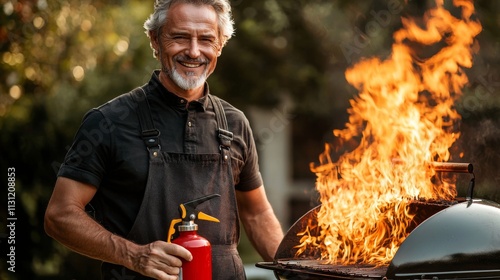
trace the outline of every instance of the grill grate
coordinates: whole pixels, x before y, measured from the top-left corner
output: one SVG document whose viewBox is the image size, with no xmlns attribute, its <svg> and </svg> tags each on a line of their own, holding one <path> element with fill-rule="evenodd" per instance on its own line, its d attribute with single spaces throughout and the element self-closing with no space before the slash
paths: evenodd
<svg viewBox="0 0 500 280">
<path fill-rule="evenodd" d="M 279 274 L 285 276 L 301 275 L 303 279 L 363 279 L 379 280 L 383 278 L 387 270 L 387 267 L 377 267 L 365 265 L 342 265 L 326 264 L 320 261 L 307 259 L 305 260 L 289 259 L 291 260 L 280 260 L 273 262 L 263 263 L 265 262 L 258 263 L 257 266 L 262 268 L 273 269 Z M 295 279 L 293 278 L 285 278 L 288 279 Z"/>
</svg>

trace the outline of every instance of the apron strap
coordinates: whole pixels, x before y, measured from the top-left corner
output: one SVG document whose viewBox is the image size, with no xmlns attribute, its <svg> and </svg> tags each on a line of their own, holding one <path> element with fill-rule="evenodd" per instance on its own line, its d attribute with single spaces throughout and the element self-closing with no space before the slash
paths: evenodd
<svg viewBox="0 0 500 280">
<path fill-rule="evenodd" d="M 218 127 L 218 135 L 220 144 L 219 148 L 225 155 L 224 159 L 227 160 L 226 153 L 223 152 L 223 150 L 229 151 L 231 144 L 232 139 L 233 141 L 233 133 L 228 130 L 228 126 L 226 116 L 223 108 L 219 98 L 208 93 L 208 97 L 213 105 L 217 123 Z"/>
<path fill-rule="evenodd" d="M 161 148 L 159 141 L 160 131 L 155 128 L 152 117 L 150 113 L 150 108 L 146 93 L 142 87 L 138 87 L 132 91 L 132 95 L 138 105 L 137 112 L 141 128 L 141 135 L 148 149 L 160 150 Z"/>
<path fill-rule="evenodd" d="M 160 131 L 155 128 L 152 117 L 150 112 L 150 108 L 146 93 L 142 87 L 132 90 L 132 95 L 138 105 L 137 112 L 141 128 L 141 135 L 148 149 L 160 150 L 161 148 L 159 141 Z M 208 93 L 208 96 L 214 108 L 218 129 L 218 136 L 220 144 L 219 148 L 224 155 L 224 159 L 228 160 L 227 153 L 230 148 L 233 137 L 233 133 L 229 131 L 225 113 L 219 98 Z"/>
</svg>

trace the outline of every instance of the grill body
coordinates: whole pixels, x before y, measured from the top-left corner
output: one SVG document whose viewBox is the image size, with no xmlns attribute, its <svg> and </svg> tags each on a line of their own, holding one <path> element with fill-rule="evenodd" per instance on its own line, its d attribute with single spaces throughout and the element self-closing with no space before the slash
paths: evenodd
<svg viewBox="0 0 500 280">
<path fill-rule="evenodd" d="M 348 266 L 325 264 L 318 260 L 320 253 L 313 248 L 309 248 L 300 258 L 296 258 L 294 246 L 298 245 L 300 238 L 296 235 L 308 226 L 313 229 L 310 234 L 317 234 L 319 229 L 310 223 L 316 221 L 316 215 L 320 206 L 312 209 L 297 221 L 286 234 L 277 251 L 274 262 L 261 262 L 256 264 L 257 267 L 273 270 L 277 279 L 367 279 L 376 280 L 425 279 L 439 280 L 444 279 L 500 279 L 500 204 L 486 200 L 472 199 L 467 201 L 446 203 L 415 203 L 411 206 L 416 213 L 415 220 L 415 226 L 411 228 L 411 232 L 401 245 L 393 259 L 388 267 L 378 267 L 355 265 Z"/>
</svg>

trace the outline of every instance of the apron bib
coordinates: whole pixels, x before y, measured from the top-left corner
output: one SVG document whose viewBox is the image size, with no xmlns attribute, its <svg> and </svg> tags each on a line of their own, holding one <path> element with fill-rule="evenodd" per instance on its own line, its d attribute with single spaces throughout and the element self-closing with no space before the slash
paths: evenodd
<svg viewBox="0 0 500 280">
<path fill-rule="evenodd" d="M 204 202 L 197 207 L 198 210 L 218 218 L 221 222 L 217 223 L 200 220 L 194 222 L 199 225 L 198 234 L 208 239 L 212 246 L 212 274 L 214 280 L 246 279 L 241 259 L 236 249 L 239 239 L 239 221 L 231 167 L 230 146 L 232 138 L 232 133 L 228 131 L 226 117 L 218 98 L 210 95 L 208 97 L 212 103 L 217 120 L 219 140 L 219 154 L 183 154 L 162 152 L 159 140 L 160 132 L 154 127 L 145 91 L 140 87 L 131 93 L 138 103 L 137 111 L 141 125 L 142 135 L 147 147 L 149 155 L 149 169 L 147 183 L 142 203 L 135 221 L 126 238 L 140 244 L 145 244 L 158 240 L 167 240 L 168 230 L 171 220 L 181 217 L 178 208 L 180 204 L 200 197 L 212 194 L 218 194 L 222 196 Z M 128 280 L 151 279 L 120 266 L 107 263 L 103 263 L 102 268 L 103 279 Z"/>
</svg>

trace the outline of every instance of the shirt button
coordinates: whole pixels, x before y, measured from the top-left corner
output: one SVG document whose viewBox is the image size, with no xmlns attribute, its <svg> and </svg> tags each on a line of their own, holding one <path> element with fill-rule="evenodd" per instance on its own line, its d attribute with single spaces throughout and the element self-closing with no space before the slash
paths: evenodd
<svg viewBox="0 0 500 280">
<path fill-rule="evenodd" d="M 182 98 L 180 101 L 181 104 L 184 104 L 185 102 L 184 98 L 183 100 Z"/>
<path fill-rule="evenodd" d="M 190 128 L 192 125 L 192 124 L 189 120 L 188 125 Z"/>
</svg>

